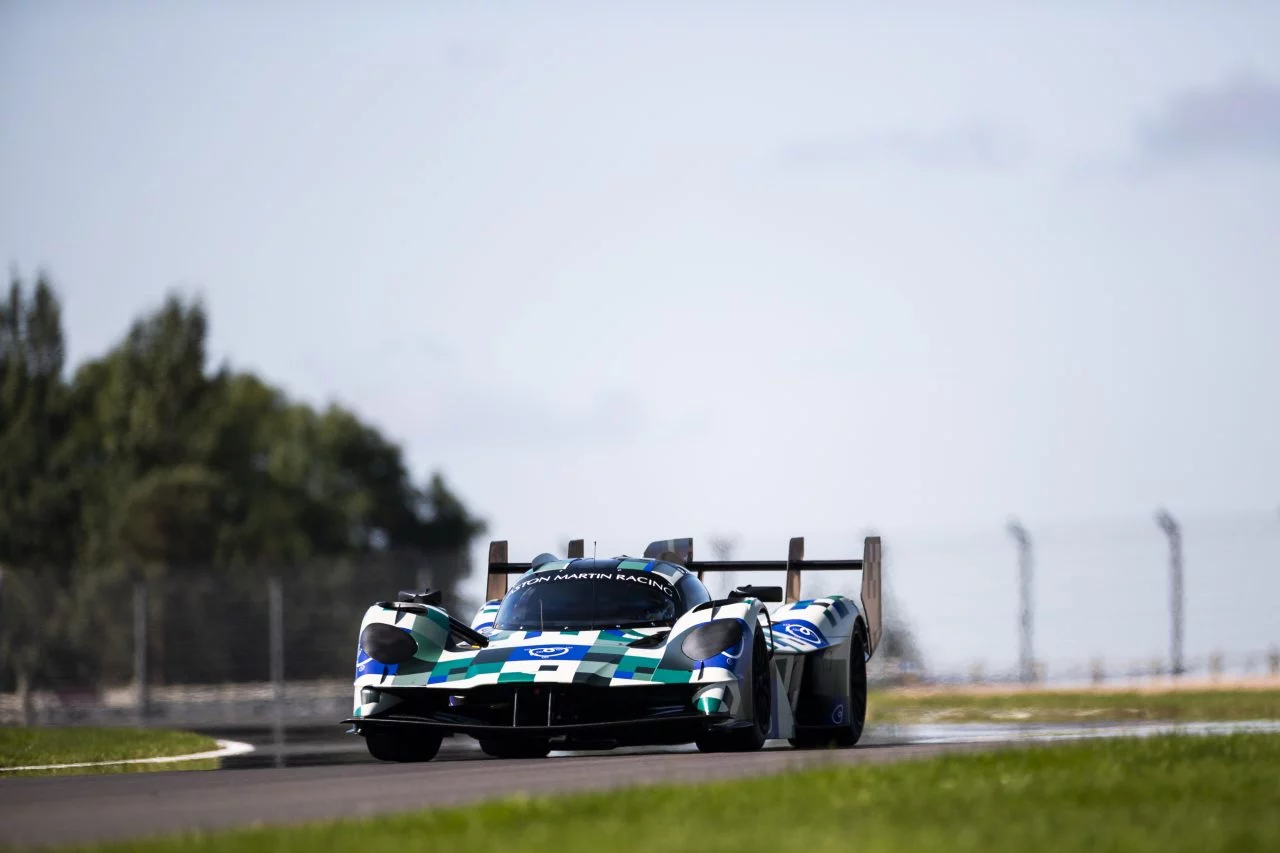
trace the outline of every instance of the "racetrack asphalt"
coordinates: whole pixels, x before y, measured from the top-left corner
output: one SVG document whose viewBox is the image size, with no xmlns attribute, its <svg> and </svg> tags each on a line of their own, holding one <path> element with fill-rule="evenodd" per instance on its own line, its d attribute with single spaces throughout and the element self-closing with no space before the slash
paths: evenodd
<svg viewBox="0 0 1280 853">
<path fill-rule="evenodd" d="M 206 831 L 258 824 L 288 824 L 342 817 L 367 817 L 385 813 L 464 804 L 523 792 L 541 795 L 658 783 L 679 783 L 770 774 L 833 763 L 886 762 L 997 748 L 1001 743 L 955 743 L 907 744 L 868 738 L 855 749 L 798 751 L 779 741 L 756 753 L 703 755 L 695 751 L 645 750 L 623 753 L 562 753 L 538 760 L 499 760 L 483 757 L 470 743 L 453 745 L 427 764 L 390 764 L 359 761 L 303 766 L 56 777 L 0 778 L 0 845 L 24 848 L 124 840 L 196 830 Z"/>
<path fill-rule="evenodd" d="M 499 760 L 484 756 L 473 739 L 462 736 L 447 739 L 436 759 L 426 764 L 389 764 L 371 760 L 362 740 L 333 725 L 216 728 L 205 732 L 221 738 L 255 742 L 255 753 L 221 759 L 221 770 L 0 778 L 0 845 L 27 848 L 124 840 L 191 831 L 209 831 L 256 824 L 286 824 L 450 806 L 517 794 L 545 795 L 658 783 L 681 783 L 772 774 L 833 763 L 882 763 L 1080 738 L 1145 736 L 1177 731 L 1193 734 L 1223 734 L 1235 731 L 1280 731 L 1280 721 L 1240 721 L 1215 723 L 1152 722 L 931 724 L 869 727 L 856 749 L 795 751 L 784 741 L 772 741 L 758 753 L 703 755 L 692 746 L 632 747 L 603 752 L 555 752 L 547 759 Z"/>
</svg>

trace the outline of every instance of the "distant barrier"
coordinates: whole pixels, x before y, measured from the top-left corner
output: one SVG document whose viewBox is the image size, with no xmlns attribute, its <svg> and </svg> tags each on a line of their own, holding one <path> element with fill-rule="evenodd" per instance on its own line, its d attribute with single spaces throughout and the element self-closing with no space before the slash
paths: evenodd
<svg viewBox="0 0 1280 853">
<path fill-rule="evenodd" d="M 203 567 L 133 567 L 41 575 L 5 569 L 0 575 L 0 723 L 254 725 L 279 721 L 330 721 L 349 714 L 357 623 L 368 604 L 406 588 L 443 588 L 449 608 L 468 615 L 481 603 L 455 594 L 468 568 L 466 554 L 382 553 L 347 559 L 213 572 Z M 1010 684 L 1026 677 L 1009 657 L 994 664 L 1018 637 L 1014 548 L 1003 530 L 994 528 L 969 535 L 899 535 L 886 538 L 904 608 L 886 587 L 886 636 L 868 668 L 872 686 Z M 1141 524 L 1075 531 L 1046 529 L 1036 540 L 1044 624 L 1060 626 L 1087 605 L 1088 625 L 1095 633 L 1140 618 L 1148 635 L 1164 635 L 1166 587 L 1164 540 L 1155 526 L 1145 519 Z M 1189 600 L 1217 602 L 1190 612 L 1202 620 L 1250 620 L 1250 625 L 1269 625 L 1270 576 L 1245 572 L 1280 553 L 1280 525 L 1269 519 L 1256 522 L 1188 523 Z M 1224 683 L 1280 677 L 1280 647 L 1186 656 L 1183 675 L 1173 676 L 1171 657 L 1125 658 L 1125 646 L 1097 643 L 1075 649 L 1060 642 L 1040 646 L 1041 656 L 1057 648 L 1080 659 L 1033 658 L 1028 686 Z M 990 655 L 987 661 L 941 665 L 920 656 L 906 617 L 955 630 L 978 619 L 982 630 L 969 632 L 969 646 L 949 646 L 948 655 Z M 806 577 L 805 585 L 822 592 L 840 590 L 824 577 Z M 1228 585 L 1191 570 L 1203 564 L 1234 580 Z M 1275 632 L 1252 630 L 1248 644 L 1271 643 Z M 982 610 L 952 606 L 959 600 L 982 601 Z M 1084 657 L 1099 648 L 1107 657 Z"/>
<path fill-rule="evenodd" d="M 42 576 L 5 572 L 0 612 L 0 723 L 256 723 L 279 716 L 300 719 L 340 718 L 350 711 L 350 683 L 341 677 L 355 666 L 357 624 L 368 605 L 401 589 L 431 586 L 445 591 L 447 603 L 462 610 L 474 610 L 479 603 L 455 596 L 456 583 L 466 571 L 465 554 L 384 554 L 356 560 L 310 563 L 290 570 L 228 571 L 174 568 L 145 580 L 103 573 L 86 573 L 84 582 L 71 589 L 53 587 Z"/>
<path fill-rule="evenodd" d="M 1211 687 L 1216 683 L 1238 683 L 1251 678 L 1276 680 L 1280 685 L 1280 646 L 1265 650 L 1231 654 L 1221 653 L 1185 658 L 1181 674 L 1174 674 L 1170 660 L 1156 657 L 1135 659 L 1115 658 L 1110 659 L 1035 661 L 1029 686 L 1094 685 L 1113 685 L 1119 683 L 1195 683 Z M 937 670 L 925 673 L 912 673 L 889 679 L 898 683 L 958 684 L 1002 684 L 1023 681 L 1023 674 L 1018 667 L 990 668 L 982 662 L 974 662 L 966 668 Z"/>
</svg>

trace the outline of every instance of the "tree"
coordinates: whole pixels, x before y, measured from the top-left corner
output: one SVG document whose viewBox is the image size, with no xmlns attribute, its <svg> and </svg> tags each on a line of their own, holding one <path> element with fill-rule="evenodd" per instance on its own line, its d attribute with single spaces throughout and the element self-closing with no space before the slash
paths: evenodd
<svg viewBox="0 0 1280 853">
<path fill-rule="evenodd" d="M 101 359 L 78 369 L 71 391 L 79 427 L 72 432 L 70 454 L 77 461 L 80 484 L 87 500 L 80 525 L 84 558 L 102 566 L 117 566 L 145 561 L 164 563 L 164 554 L 143 554 L 127 536 L 150 523 L 138 520 L 139 502 L 168 476 L 156 472 L 186 467 L 185 478 L 211 483 L 215 475 L 194 471 L 206 463 L 212 439 L 209 419 L 217 403 L 217 378 L 205 374 L 207 322 L 202 304 L 169 297 L 158 311 L 135 322 L 123 342 Z M 163 507 L 153 500 L 148 511 L 161 511 Z M 153 535 L 148 547 L 157 546 Z"/>
<path fill-rule="evenodd" d="M 61 376 L 65 354 L 58 302 L 47 280 L 41 275 L 30 297 L 25 296 L 21 282 L 14 276 L 6 302 L 0 310 L 0 564 L 48 563 L 69 555 L 69 549 L 55 534 L 75 511 L 64 477 L 65 460 L 58 454 L 67 423 L 66 392 Z"/>
<path fill-rule="evenodd" d="M 442 592 L 446 603 L 456 604 L 458 584 L 471 570 L 468 546 L 475 537 L 484 533 L 486 526 L 482 520 L 472 515 L 446 483 L 442 474 L 438 472 L 432 474 L 425 488 L 419 494 L 417 517 L 422 522 L 415 525 L 416 535 L 412 541 L 419 550 L 432 555 L 435 565 L 430 567 L 433 584 Z"/>
<path fill-rule="evenodd" d="M 0 681 L 121 680 L 129 676 L 131 634 L 127 615 L 131 584 L 144 579 L 151 590 L 152 673 L 170 653 L 187 656 L 162 671 L 173 675 L 229 673 L 234 662 L 255 660 L 259 640 L 237 628 L 261 602 L 264 573 L 281 574 L 309 599 L 307 633 L 333 635 L 320 644 L 344 655 L 349 651 L 349 605 L 338 604 L 372 584 L 381 592 L 395 576 L 412 578 L 424 559 L 432 569 L 433 583 L 450 594 L 466 570 L 468 543 L 484 528 L 436 473 L 421 489 L 413 482 L 399 446 L 347 408 L 334 404 L 320 410 L 296 401 L 255 375 L 208 365 L 208 320 L 202 303 L 173 296 L 132 324 L 122 341 L 101 357 L 82 364 L 67 383 L 60 305 L 44 275 L 29 292 L 16 277 L 0 310 L 0 567 L 3 571 L 0 631 Z"/>
<path fill-rule="evenodd" d="M 69 484 L 61 443 L 67 431 L 67 401 L 62 375 L 65 356 L 60 307 L 46 276 L 39 276 L 29 296 L 15 273 L 0 313 L 0 570 L 5 571 L 3 618 L 0 622 L 0 655 L 10 662 L 25 712 L 33 676 L 42 662 L 52 665 L 50 653 L 71 618 L 70 571 L 73 549 L 65 533 L 76 515 L 76 497 Z M 38 617 L 33 609 L 39 602 L 43 610 Z"/>
</svg>

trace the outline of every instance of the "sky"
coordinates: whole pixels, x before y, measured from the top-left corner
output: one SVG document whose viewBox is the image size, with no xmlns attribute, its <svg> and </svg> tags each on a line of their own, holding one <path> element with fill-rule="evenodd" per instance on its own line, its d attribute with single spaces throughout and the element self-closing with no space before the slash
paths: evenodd
<svg viewBox="0 0 1280 853">
<path fill-rule="evenodd" d="M 782 558 L 790 535 L 807 535 L 810 557 L 854 557 L 869 530 L 885 537 L 887 585 L 934 667 L 1009 666 L 1017 656 L 1016 556 L 1005 524 L 1017 516 L 1036 540 L 1037 653 L 1049 660 L 1144 659 L 1167 654 L 1167 547 L 1152 514 L 1167 506 L 1186 527 L 1189 655 L 1257 653 L 1280 641 L 1280 333 L 1280 6 L 1270 2 L 1026 3 L 186 3 L 0 2 L 0 257 L 25 275 L 46 268 L 63 296 L 72 361 L 98 356 L 172 290 L 205 299 L 216 360 L 260 373 L 302 400 L 348 404 L 401 443 L 417 477 L 439 469 L 519 560 L 583 536 L 603 554 L 638 553 L 651 538 L 727 536 L 737 557 Z M 836 592 L 857 580 L 813 577 L 804 593 Z"/>
</svg>

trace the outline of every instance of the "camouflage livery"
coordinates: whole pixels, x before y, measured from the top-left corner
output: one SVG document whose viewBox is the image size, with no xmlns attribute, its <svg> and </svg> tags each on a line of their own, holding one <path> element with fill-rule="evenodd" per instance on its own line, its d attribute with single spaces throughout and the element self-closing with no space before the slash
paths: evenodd
<svg viewBox="0 0 1280 853">
<path fill-rule="evenodd" d="M 411 731 L 422 740 L 450 732 L 474 735 L 486 746 L 526 736 L 547 747 L 553 741 L 565 747 L 698 740 L 731 735 L 755 724 L 769 738 L 797 738 L 797 718 L 805 731 L 845 730 L 859 700 L 865 714 L 865 659 L 870 656 L 868 621 L 855 601 L 840 595 L 788 602 L 771 611 L 748 589 L 729 599 L 711 601 L 689 560 L 645 558 L 589 559 L 546 559 L 524 570 L 509 595 L 532 584 L 597 577 L 666 589 L 696 584 L 706 599 L 666 625 L 565 630 L 507 630 L 497 624 L 503 597 L 486 602 L 468 623 L 461 623 L 435 602 L 381 602 L 368 608 L 362 620 L 354 683 L 353 730 L 391 742 L 391 733 Z M 711 625 L 726 638 L 714 652 L 690 654 L 694 633 Z M 413 653 L 390 664 L 388 653 L 363 647 L 375 633 L 385 643 L 402 644 Z"/>
</svg>

